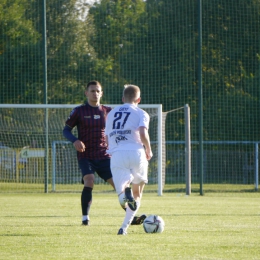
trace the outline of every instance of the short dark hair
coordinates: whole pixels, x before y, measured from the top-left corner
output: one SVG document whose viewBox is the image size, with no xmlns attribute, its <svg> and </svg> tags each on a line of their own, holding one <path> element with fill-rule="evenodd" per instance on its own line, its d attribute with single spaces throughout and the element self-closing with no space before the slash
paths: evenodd
<svg viewBox="0 0 260 260">
<path fill-rule="evenodd" d="M 86 87 L 86 91 L 88 89 L 90 85 L 100 86 L 102 88 L 101 84 L 99 84 L 101 83 L 95 80 L 93 80 L 89 82 L 88 83 Z"/>
</svg>

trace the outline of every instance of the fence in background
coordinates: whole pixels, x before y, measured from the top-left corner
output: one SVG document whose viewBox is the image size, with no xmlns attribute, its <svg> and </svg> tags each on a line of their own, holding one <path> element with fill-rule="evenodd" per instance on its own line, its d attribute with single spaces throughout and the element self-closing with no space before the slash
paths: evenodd
<svg viewBox="0 0 260 260">
<path fill-rule="evenodd" d="M 259 147 L 259 143 L 255 142 L 214 142 L 205 142 L 204 161 L 204 184 L 219 184 L 216 189 L 221 192 L 221 185 L 223 185 L 223 191 L 226 190 L 225 185 L 229 184 L 234 185 L 233 191 L 237 189 L 235 187 L 237 184 L 240 190 L 242 184 L 248 187 L 249 184 L 252 190 L 258 190 L 259 170 L 259 155 L 258 151 Z M 0 157 L 2 158 L 0 164 L 0 180 L 2 187 L 6 184 L 6 186 L 12 184 L 12 190 L 4 189 L 5 192 L 16 192 L 16 183 L 21 190 L 19 184 L 40 184 L 39 191 L 43 192 L 44 188 L 44 158 L 40 157 L 22 158 L 21 153 L 27 149 L 15 150 L 5 147 L 0 149 Z M 51 186 L 51 191 L 63 191 L 65 186 L 66 191 L 73 192 L 79 192 L 81 184 L 81 174 L 79 170 L 74 147 L 68 142 L 61 141 L 58 147 L 50 149 L 50 170 L 49 183 Z M 166 146 L 166 163 L 165 186 L 171 187 L 174 192 L 174 186 L 180 184 L 185 192 L 185 155 L 184 142 L 167 141 Z M 192 142 L 191 165 L 191 188 L 199 182 L 197 142 Z M 158 178 L 156 165 L 151 165 L 149 172 L 149 185 L 158 185 Z M 96 185 L 102 185 L 103 191 L 109 189 L 100 178 L 96 176 Z M 242 144 L 243 148 L 238 151 L 235 146 Z M 26 186 L 26 192 L 30 192 L 30 186 Z M 215 148 L 221 146 L 220 150 Z M 154 191 L 158 190 L 155 187 Z"/>
<path fill-rule="evenodd" d="M 13 1 L 2 1 L 0 11 L 1 36 L 0 41 L 0 104 L 79 104 L 85 101 L 84 91 L 87 82 L 94 79 L 101 82 L 104 92 L 102 104 L 120 104 L 124 84 L 131 83 L 141 87 L 142 102 L 148 104 L 162 104 L 162 110 L 166 111 L 189 104 L 190 112 L 191 140 L 199 140 L 200 132 L 207 142 L 232 140 L 238 144 L 205 144 L 203 178 L 205 182 L 222 182 L 229 181 L 241 183 L 256 182 L 253 172 L 255 152 L 254 145 L 241 143 L 249 141 L 259 143 L 260 139 L 260 68 L 260 1 L 250 0 L 214 0 L 208 1 L 180 0 L 173 1 L 165 0 L 110 0 L 90 1 L 60 0 L 38 1 L 24 0 L 15 5 Z M 0 112 L 0 145 L 9 147 L 14 150 L 26 146 L 31 146 L 31 141 L 39 137 L 33 130 L 42 131 L 35 121 L 25 122 L 27 130 L 23 134 L 26 142 L 10 137 L 16 121 L 9 120 L 10 130 L 3 129 L 2 122 L 10 115 Z M 183 110 L 167 115 L 165 131 L 165 142 L 185 140 Z M 181 168 L 183 147 L 168 145 L 166 169 L 173 182 L 183 182 L 181 172 L 175 169 Z M 198 144 L 193 144 L 192 149 L 192 182 L 197 184 L 197 160 Z M 9 160 L 3 170 L 14 169 L 14 160 Z M 200 81 L 203 82 L 201 101 L 198 93 Z M 23 166 L 20 161 L 21 176 L 28 174 Z M 36 114 L 35 118 L 45 120 L 42 114 Z M 203 112 L 203 127 L 198 121 Z M 201 38 L 202 49 L 200 53 L 198 46 Z M 0 160 L 5 162 L 8 151 Z M 33 166 L 40 172 L 43 166 Z M 201 17 L 197 3 L 201 3 Z M 52 136 L 54 141 L 62 138 Z M 57 119 L 62 125 L 64 120 Z M 202 32 L 198 29 L 199 21 Z M 198 75 L 201 67 L 202 73 Z"/>
</svg>

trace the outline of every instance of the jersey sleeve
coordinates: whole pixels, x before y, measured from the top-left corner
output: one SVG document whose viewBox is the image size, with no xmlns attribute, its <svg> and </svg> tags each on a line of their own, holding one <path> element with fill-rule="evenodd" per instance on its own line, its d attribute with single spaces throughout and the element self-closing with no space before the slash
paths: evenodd
<svg viewBox="0 0 260 260">
<path fill-rule="evenodd" d="M 106 107 L 107 113 L 107 114 L 113 109 L 111 107 Z"/>
<path fill-rule="evenodd" d="M 77 125 L 78 119 L 78 112 L 77 114 L 78 109 L 76 108 L 74 108 L 71 112 L 67 120 L 66 119 L 65 125 L 71 127 L 69 128 L 73 128 Z"/>
<path fill-rule="evenodd" d="M 146 127 L 144 128 L 149 129 L 150 115 L 149 117 L 148 113 L 143 110 L 140 110 L 140 116 L 139 127 Z"/>
<path fill-rule="evenodd" d="M 110 125 L 111 118 L 110 120 L 111 114 L 111 113 L 107 115 L 106 119 L 105 134 L 106 135 L 110 134 L 109 133 Z M 110 112 L 112 109 L 109 111 Z"/>
<path fill-rule="evenodd" d="M 79 140 L 71 133 L 72 129 L 72 128 L 66 125 L 65 126 L 63 130 L 63 136 L 71 142 L 73 143 L 77 140 Z"/>
</svg>

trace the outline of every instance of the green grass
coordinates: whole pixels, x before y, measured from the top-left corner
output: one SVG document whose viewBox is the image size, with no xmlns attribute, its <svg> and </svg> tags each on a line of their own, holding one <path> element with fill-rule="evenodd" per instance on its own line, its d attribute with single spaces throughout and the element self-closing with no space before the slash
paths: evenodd
<svg viewBox="0 0 260 260">
<path fill-rule="evenodd" d="M 27 183 L 5 182 L 0 182 L 0 193 L 45 193 L 45 185 L 42 183 Z M 203 192 L 208 193 L 214 193 L 239 192 L 256 192 L 255 186 L 252 184 L 203 184 Z M 55 184 L 55 192 L 70 193 L 68 192 L 76 193 L 80 193 L 82 189 L 82 183 L 76 184 Z M 165 184 L 163 188 L 163 193 L 174 192 L 185 193 L 186 187 L 185 183 L 181 183 L 177 184 Z M 114 193 L 110 185 L 106 183 L 95 184 L 94 193 L 109 192 Z M 158 184 L 149 184 L 145 186 L 145 191 L 155 193 L 158 191 Z M 196 183 L 191 183 L 191 189 L 192 193 L 200 193 L 200 185 Z M 53 188 L 51 184 L 48 184 L 48 192 L 52 192 Z M 258 191 L 260 193 L 259 189 Z"/>
<path fill-rule="evenodd" d="M 161 198 L 154 193 L 145 193 L 139 213 L 158 214 L 164 218 L 166 224 L 164 232 L 160 234 L 146 234 L 141 226 L 130 226 L 127 236 L 120 236 L 116 235 L 124 216 L 124 211 L 120 208 L 115 193 L 94 194 L 93 202 L 91 210 L 91 226 L 81 226 L 80 193 L 40 194 L 0 194 L 0 259 L 40 259 L 150 259 L 260 259 L 260 193 L 228 193 L 208 193 L 203 196 L 196 194 L 187 197 L 182 193 L 165 193 Z"/>
</svg>

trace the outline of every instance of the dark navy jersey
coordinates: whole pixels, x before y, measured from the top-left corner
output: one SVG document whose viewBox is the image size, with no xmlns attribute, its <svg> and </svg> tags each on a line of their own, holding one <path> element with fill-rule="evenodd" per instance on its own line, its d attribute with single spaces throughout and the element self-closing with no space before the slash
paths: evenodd
<svg viewBox="0 0 260 260">
<path fill-rule="evenodd" d="M 105 135 L 105 123 L 107 114 L 111 111 L 112 108 L 105 106 L 101 105 L 98 107 L 93 107 L 86 103 L 86 104 L 76 107 L 72 110 L 65 124 L 72 129 L 77 126 L 78 135 L 78 139 L 85 144 L 85 152 L 77 152 L 78 160 L 82 158 L 93 159 L 97 160 L 110 158 L 110 156 L 106 153 L 107 147 Z"/>
</svg>

